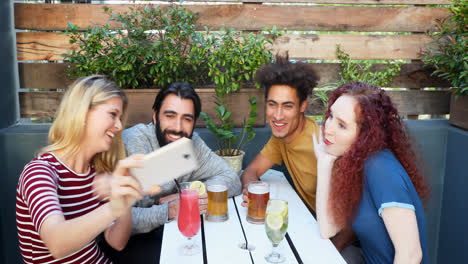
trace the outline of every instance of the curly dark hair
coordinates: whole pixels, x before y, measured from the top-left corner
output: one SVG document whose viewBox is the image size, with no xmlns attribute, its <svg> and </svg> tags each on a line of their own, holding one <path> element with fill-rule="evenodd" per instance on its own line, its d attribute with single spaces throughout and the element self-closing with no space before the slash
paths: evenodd
<svg viewBox="0 0 468 264">
<path fill-rule="evenodd" d="M 318 78 L 315 72 L 309 64 L 300 62 L 293 63 L 289 61 L 288 53 L 283 56 L 277 54 L 275 63 L 262 66 L 256 73 L 255 80 L 261 87 L 265 89 L 265 97 L 267 97 L 271 86 L 274 85 L 286 85 L 296 89 L 300 103 L 302 103 L 312 91 L 317 84 Z"/>
<path fill-rule="evenodd" d="M 418 194 L 423 202 L 427 201 L 429 190 L 420 170 L 420 165 L 414 151 L 406 128 L 390 98 L 384 90 L 371 85 L 358 82 L 345 84 L 333 91 L 329 99 L 329 105 L 324 122 L 329 118 L 330 108 L 341 95 L 351 95 L 357 102 L 355 110 L 358 129 L 358 137 L 349 150 L 336 160 L 331 179 L 329 206 L 334 219 L 337 224 L 345 224 L 353 220 L 360 201 L 364 180 L 364 163 L 372 154 L 385 149 L 391 150 L 408 174 Z"/>
</svg>

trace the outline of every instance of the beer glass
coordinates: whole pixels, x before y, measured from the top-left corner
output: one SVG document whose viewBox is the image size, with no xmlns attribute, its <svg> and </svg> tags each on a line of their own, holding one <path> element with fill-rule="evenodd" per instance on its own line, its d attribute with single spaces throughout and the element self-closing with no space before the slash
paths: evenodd
<svg viewBox="0 0 468 264">
<path fill-rule="evenodd" d="M 249 201 L 247 219 L 246 219 L 249 223 L 258 224 L 263 224 L 265 219 L 265 215 L 268 199 L 269 201 L 269 184 L 265 182 L 259 181 L 255 181 L 257 182 L 252 182 L 248 184 L 248 199 Z"/>
<path fill-rule="evenodd" d="M 207 211 L 205 218 L 207 221 L 220 222 L 228 220 L 228 205 L 227 207 L 228 190 L 227 186 L 223 183 L 214 183 L 207 185 L 208 202 L 208 206 Z"/>
</svg>

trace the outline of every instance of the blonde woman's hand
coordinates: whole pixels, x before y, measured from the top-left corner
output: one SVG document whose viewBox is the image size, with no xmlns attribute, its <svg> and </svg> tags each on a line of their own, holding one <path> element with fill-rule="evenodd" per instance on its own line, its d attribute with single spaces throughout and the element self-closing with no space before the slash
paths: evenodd
<svg viewBox="0 0 468 264">
<path fill-rule="evenodd" d="M 119 161 L 116 168 L 112 174 L 111 179 L 107 179 L 110 186 L 109 201 L 113 216 L 117 218 L 124 214 L 128 208 L 132 206 L 135 201 L 141 199 L 143 194 L 142 188 L 138 180 L 131 176 L 129 170 L 131 168 L 138 168 L 142 166 L 141 161 L 144 155 L 134 155 Z"/>
<path fill-rule="evenodd" d="M 93 181 L 93 188 L 95 193 L 100 199 L 104 199 L 109 197 L 111 193 L 111 188 L 112 174 L 110 173 L 101 173 L 96 175 Z"/>
</svg>

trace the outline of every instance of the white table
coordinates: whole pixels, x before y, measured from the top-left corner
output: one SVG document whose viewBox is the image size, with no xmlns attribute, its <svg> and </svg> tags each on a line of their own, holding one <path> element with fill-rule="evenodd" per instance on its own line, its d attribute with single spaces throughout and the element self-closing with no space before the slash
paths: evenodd
<svg viewBox="0 0 468 264">
<path fill-rule="evenodd" d="M 160 260 L 160 264 L 185 263 L 208 263 L 212 264 L 225 263 L 267 263 L 264 259 L 265 254 L 271 251 L 272 246 L 265 233 L 264 225 L 249 224 L 246 220 L 247 208 L 241 207 L 242 197 L 238 196 L 228 199 L 229 220 L 225 222 L 213 222 L 203 221 L 200 231 L 194 238 L 202 249 L 202 253 L 192 256 L 180 256 L 178 250 L 180 246 L 187 240 L 178 230 L 177 221 L 173 221 L 165 225 Z M 270 184 L 270 199 L 282 199 L 288 201 L 289 224 L 286 238 L 279 245 L 280 252 L 286 256 L 286 263 L 346 263 L 329 240 L 320 238 L 317 222 L 281 172 L 269 169 L 260 179 Z M 256 248 L 252 251 L 242 250 L 239 245 L 246 242 Z"/>
</svg>

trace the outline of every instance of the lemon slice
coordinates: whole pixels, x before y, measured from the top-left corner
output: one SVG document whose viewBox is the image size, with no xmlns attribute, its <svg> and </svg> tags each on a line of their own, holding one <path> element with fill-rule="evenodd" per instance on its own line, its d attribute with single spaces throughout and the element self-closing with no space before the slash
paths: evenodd
<svg viewBox="0 0 468 264">
<path fill-rule="evenodd" d="M 203 182 L 199 181 L 193 181 L 190 185 L 189 189 L 198 189 L 199 191 L 199 196 L 203 195 L 204 193 L 205 195 L 206 189 L 206 188 Z"/>
<path fill-rule="evenodd" d="M 288 208 L 286 205 L 284 209 L 281 213 L 282 217 L 285 218 L 288 214 Z"/>
<path fill-rule="evenodd" d="M 270 200 L 269 204 L 266 211 L 267 214 L 280 214 L 282 217 L 286 217 L 288 213 L 288 209 L 287 205 L 284 201 L 280 200 Z"/>
<path fill-rule="evenodd" d="M 269 228 L 273 230 L 278 230 L 282 227 L 283 223 L 283 217 L 279 214 L 268 214 L 266 218 L 266 223 Z"/>
</svg>

